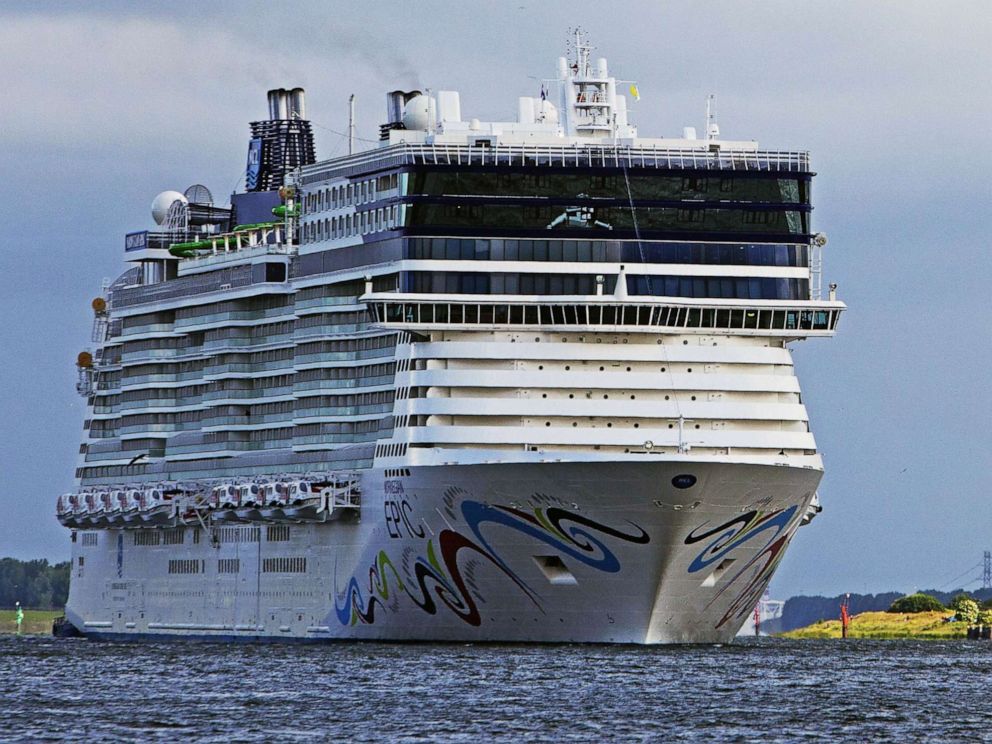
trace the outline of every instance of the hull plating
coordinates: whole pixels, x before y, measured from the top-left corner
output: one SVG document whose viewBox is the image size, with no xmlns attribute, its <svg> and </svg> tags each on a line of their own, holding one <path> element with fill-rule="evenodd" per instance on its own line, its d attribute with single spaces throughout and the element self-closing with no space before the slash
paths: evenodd
<svg viewBox="0 0 992 744">
<path fill-rule="evenodd" d="M 814 469 L 682 461 L 518 464 L 412 468 L 408 477 L 386 479 L 381 469 L 364 473 L 361 517 L 328 524 L 291 526 L 288 533 L 263 526 L 215 527 L 195 538 L 191 527 L 168 545 L 134 537 L 148 530 L 102 530 L 81 534 L 74 547 L 74 573 L 67 615 L 86 634 L 95 637 L 186 637 L 193 639 L 316 641 L 342 639 L 393 640 L 678 643 L 730 641 L 755 605 L 794 534 L 821 475 Z"/>
</svg>

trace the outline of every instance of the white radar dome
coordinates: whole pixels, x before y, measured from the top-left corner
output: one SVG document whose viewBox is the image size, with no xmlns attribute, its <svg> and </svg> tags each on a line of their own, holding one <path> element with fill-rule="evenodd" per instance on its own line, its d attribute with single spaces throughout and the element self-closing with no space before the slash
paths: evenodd
<svg viewBox="0 0 992 744">
<path fill-rule="evenodd" d="M 172 190 L 168 190 L 157 195 L 154 199 L 151 205 L 152 216 L 157 225 L 163 225 L 169 209 L 176 200 L 188 205 L 188 199 L 184 194 Z"/>
<path fill-rule="evenodd" d="M 430 102 L 428 97 L 424 95 L 417 95 L 408 101 L 405 105 L 402 118 L 402 122 L 407 130 L 427 130 L 429 126 L 429 106 Z"/>
</svg>

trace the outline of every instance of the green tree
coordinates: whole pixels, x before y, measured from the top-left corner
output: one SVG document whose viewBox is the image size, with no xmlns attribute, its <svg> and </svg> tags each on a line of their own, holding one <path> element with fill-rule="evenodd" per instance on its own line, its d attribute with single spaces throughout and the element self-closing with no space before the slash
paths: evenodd
<svg viewBox="0 0 992 744">
<path fill-rule="evenodd" d="M 65 562 L 52 566 L 44 559 L 28 561 L 22 561 L 11 558 L 1 558 L 0 563 L 0 608 L 12 608 L 18 600 L 25 608 L 48 609 L 61 609 L 65 604 L 68 592 L 69 563 Z"/>
<path fill-rule="evenodd" d="M 67 602 L 69 590 L 71 562 L 65 561 L 52 565 L 50 573 L 50 579 L 52 587 L 52 606 L 56 609 L 60 609 L 64 607 Z"/>
<path fill-rule="evenodd" d="M 943 611 L 946 609 L 936 598 L 931 595 L 920 593 L 905 596 L 898 599 L 893 602 L 888 611 L 894 613 L 913 613 L 937 611 Z"/>
<path fill-rule="evenodd" d="M 955 613 L 959 620 L 974 624 L 978 618 L 980 609 L 978 603 L 966 594 L 962 594 L 953 598 L 949 606 Z"/>
</svg>

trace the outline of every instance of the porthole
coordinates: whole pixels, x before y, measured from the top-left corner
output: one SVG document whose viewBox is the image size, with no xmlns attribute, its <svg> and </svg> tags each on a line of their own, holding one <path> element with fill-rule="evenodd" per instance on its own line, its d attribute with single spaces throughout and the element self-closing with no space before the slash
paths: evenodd
<svg viewBox="0 0 992 744">
<path fill-rule="evenodd" d="M 692 368 L 688 368 L 687 371 L 689 373 L 693 372 L 692 371 Z"/>
<path fill-rule="evenodd" d="M 572 394 L 570 393 L 568 397 L 570 398 L 568 399 L 574 399 L 574 394 Z"/>
<path fill-rule="evenodd" d="M 666 395 L 664 399 L 667 401 L 670 400 L 670 396 L 668 395 Z"/>
<path fill-rule="evenodd" d="M 637 428 L 639 428 L 639 423 L 634 423 L 633 427 L 636 429 Z"/>
<path fill-rule="evenodd" d="M 613 425 L 612 422 L 608 422 L 607 425 L 608 428 L 612 428 Z"/>
<path fill-rule="evenodd" d="M 603 397 L 604 399 L 608 399 L 608 394 L 604 394 Z"/>
<path fill-rule="evenodd" d="M 572 425 L 573 427 L 577 427 L 577 422 L 573 422 Z M 697 427 L 698 429 L 698 426 Z"/>
<path fill-rule="evenodd" d="M 544 393 L 543 395 L 542 393 L 542 398 L 546 398 L 545 399 L 548 397 L 546 393 Z"/>
<path fill-rule="evenodd" d="M 669 429 L 673 429 L 674 428 L 674 424 L 669 423 L 668 426 Z"/>
<path fill-rule="evenodd" d="M 683 343 L 684 345 L 688 345 L 688 340 L 684 340 Z"/>
<path fill-rule="evenodd" d="M 550 422 L 546 422 L 546 427 L 550 427 Z"/>
<path fill-rule="evenodd" d="M 660 339 L 656 341 L 657 346 L 662 344 L 662 341 Z"/>
<path fill-rule="evenodd" d="M 666 372 L 666 367 L 661 367 L 660 370 L 662 372 Z"/>
<path fill-rule="evenodd" d="M 694 401 L 696 400 L 696 396 L 691 396 L 691 400 Z"/>
<path fill-rule="evenodd" d="M 599 369 L 599 371 L 604 371 L 605 369 L 605 367 L 601 366 Z"/>
<path fill-rule="evenodd" d="M 698 424 L 696 424 L 695 427 L 695 429 L 700 429 L 700 425 Z"/>
<path fill-rule="evenodd" d="M 539 365 L 538 369 L 541 370 L 545 369 L 544 368 L 543 365 Z"/>
<path fill-rule="evenodd" d="M 568 371 L 570 370 L 570 366 L 568 365 L 566 365 L 565 368 L 566 371 Z"/>
<path fill-rule="evenodd" d="M 634 395 L 630 395 L 630 399 L 632 400 L 636 399 L 636 396 Z"/>
</svg>

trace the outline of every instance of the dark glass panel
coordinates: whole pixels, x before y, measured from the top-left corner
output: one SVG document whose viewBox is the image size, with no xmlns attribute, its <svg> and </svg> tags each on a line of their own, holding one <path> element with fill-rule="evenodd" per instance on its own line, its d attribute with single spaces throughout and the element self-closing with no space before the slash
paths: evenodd
<svg viewBox="0 0 992 744">
<path fill-rule="evenodd" d="M 613 174 L 565 173 L 492 173 L 447 170 L 443 171 L 422 171 L 412 175 L 411 194 L 446 196 L 553 197 L 583 195 L 593 198 L 648 200 L 676 200 L 688 198 L 695 200 L 779 203 L 809 203 L 808 178 L 786 177 L 780 178 L 773 174 L 736 174 L 729 176 L 698 173 L 684 173 L 674 174 L 656 170 L 646 173 L 629 173 L 627 178 Z"/>
</svg>

